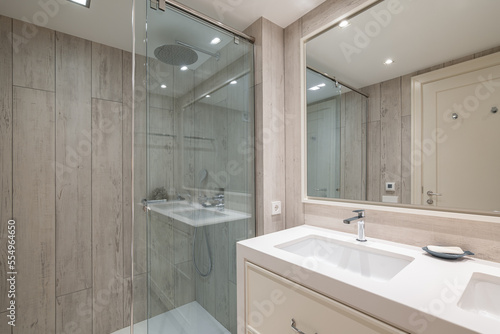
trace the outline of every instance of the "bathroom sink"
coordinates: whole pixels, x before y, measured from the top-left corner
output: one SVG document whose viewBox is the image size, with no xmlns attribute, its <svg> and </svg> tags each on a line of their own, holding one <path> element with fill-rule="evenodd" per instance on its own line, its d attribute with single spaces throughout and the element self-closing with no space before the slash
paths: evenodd
<svg viewBox="0 0 500 334">
<path fill-rule="evenodd" d="M 172 211 L 172 214 L 178 215 L 192 220 L 203 219 L 217 217 L 222 217 L 227 215 L 225 214 L 217 211 L 202 209 L 193 209 L 191 210 L 176 210 Z"/>
<path fill-rule="evenodd" d="M 500 321 L 500 277 L 474 272 L 462 296 L 458 302 L 459 307 L 467 311 L 475 313 L 479 315 Z"/>
<path fill-rule="evenodd" d="M 344 270 L 378 281 L 389 281 L 410 263 L 415 259 L 408 256 L 372 248 L 365 244 L 355 244 L 318 236 L 309 236 L 307 238 L 276 246 L 276 247 L 288 252 L 304 257 L 304 264 L 310 267 L 316 264 L 319 266 L 324 265 L 332 266 L 339 269 Z"/>
</svg>

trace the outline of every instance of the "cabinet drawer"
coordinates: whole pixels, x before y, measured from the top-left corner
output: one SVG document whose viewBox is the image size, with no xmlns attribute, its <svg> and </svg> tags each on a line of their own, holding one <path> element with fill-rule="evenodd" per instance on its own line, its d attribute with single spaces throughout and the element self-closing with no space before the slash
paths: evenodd
<svg viewBox="0 0 500 334">
<path fill-rule="evenodd" d="M 295 319 L 296 327 L 306 334 L 344 334 L 348 333 L 359 334 L 388 333 L 405 333 L 387 324 L 326 297 L 257 266 L 246 262 L 246 311 L 247 333 L 252 334 L 297 334 L 291 327 L 291 320 Z"/>
</svg>

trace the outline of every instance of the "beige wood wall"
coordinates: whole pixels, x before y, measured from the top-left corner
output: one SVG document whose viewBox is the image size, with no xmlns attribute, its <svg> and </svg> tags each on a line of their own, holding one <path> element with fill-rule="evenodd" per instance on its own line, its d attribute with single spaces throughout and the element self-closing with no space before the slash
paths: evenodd
<svg viewBox="0 0 500 334">
<path fill-rule="evenodd" d="M 283 62 L 284 52 L 284 32 L 282 28 L 264 18 L 260 18 L 245 30 L 246 34 L 255 37 L 255 112 L 255 161 L 256 203 L 256 234 L 260 235 L 284 229 L 287 220 L 285 176 L 285 129 L 286 125 L 284 108 L 285 84 L 284 66 Z M 272 201 L 281 201 L 282 215 L 271 215 Z"/>
<path fill-rule="evenodd" d="M 323 26 L 354 10 L 369 0 L 329 0 L 311 11 L 285 29 L 285 120 L 286 184 L 286 228 L 306 223 L 344 231 L 355 232 L 341 223 L 343 218 L 349 217 L 353 208 L 363 208 L 362 204 L 357 207 L 350 205 L 333 206 L 325 204 L 303 203 L 301 195 L 301 94 L 300 79 L 301 75 L 300 52 L 300 39 L 314 32 Z M 500 262 L 500 245 L 497 241 L 500 234 L 500 224 L 496 222 L 485 222 L 483 217 L 471 215 L 435 214 L 408 209 L 389 210 L 374 206 L 367 213 L 367 235 L 413 245 L 422 246 L 435 243 L 458 245 L 476 252 L 477 257 Z M 384 141 L 395 150 L 402 151 L 404 141 L 389 143 L 388 138 L 376 135 L 371 137 L 368 129 L 368 141 L 376 145 L 379 139 L 381 147 Z M 381 120 L 378 125 L 401 130 L 403 124 L 390 124 Z M 401 164 L 396 161 L 390 168 L 400 173 Z M 391 105 L 395 102 L 388 98 L 384 101 L 380 101 L 381 105 Z M 386 82 L 385 85 L 400 85 L 399 78 L 392 82 Z M 408 111 L 403 110 L 401 115 L 409 115 Z M 370 167 L 379 170 L 379 166 L 375 164 Z M 397 101 L 406 97 L 396 98 Z"/>
<path fill-rule="evenodd" d="M 130 246 L 124 244 L 125 231 L 131 228 L 131 102 L 131 54 L 123 51 L 5 17 L 0 17 L 0 113 L 0 142 L 1 236 L 5 238 L 5 227 L 8 219 L 15 219 L 17 228 L 17 325 L 2 332 L 15 334 L 44 333 L 109 333 L 128 325 L 129 282 L 130 264 Z M 2 311 L 7 304 L 4 272 L 2 269 L 0 289 Z M 0 249 L 0 262 L 5 265 L 6 247 Z M 26 31 L 35 32 L 34 37 L 26 35 Z"/>
</svg>

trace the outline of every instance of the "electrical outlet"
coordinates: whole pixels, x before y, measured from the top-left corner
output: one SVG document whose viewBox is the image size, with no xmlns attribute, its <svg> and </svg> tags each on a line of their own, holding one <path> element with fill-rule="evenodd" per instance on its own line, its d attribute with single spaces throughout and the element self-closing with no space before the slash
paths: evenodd
<svg viewBox="0 0 500 334">
<path fill-rule="evenodd" d="M 272 215 L 276 215 L 281 214 L 281 201 L 273 201 L 272 204 Z"/>
</svg>

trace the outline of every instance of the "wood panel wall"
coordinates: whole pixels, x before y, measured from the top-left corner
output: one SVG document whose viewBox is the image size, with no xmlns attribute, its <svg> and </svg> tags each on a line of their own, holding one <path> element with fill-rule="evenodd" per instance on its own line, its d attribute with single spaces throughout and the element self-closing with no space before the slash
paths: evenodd
<svg viewBox="0 0 500 334">
<path fill-rule="evenodd" d="M 285 86 L 283 61 L 284 53 L 284 30 L 265 18 L 261 18 L 245 30 L 246 33 L 256 38 L 255 46 L 255 150 L 256 214 L 256 234 L 260 235 L 284 229 L 287 219 L 286 209 L 285 168 Z M 272 215 L 272 201 L 281 201 L 281 215 Z"/>
<path fill-rule="evenodd" d="M 17 325 L 1 333 L 65 333 L 74 332 L 107 334 L 128 325 L 129 292 L 130 260 L 130 253 L 125 254 L 124 235 L 130 239 L 131 218 L 131 54 L 123 51 L 57 32 L 0 16 L 0 142 L 1 238 L 6 238 L 5 228 L 7 220 L 15 218 L 17 226 Z M 9 42 L 13 35 L 22 36 L 28 31 L 37 31 L 36 38 L 25 38 L 15 45 Z M 7 304 L 3 272 L 0 287 L 2 309 Z M 0 264 L 5 265 L 6 249 L 0 249 Z"/>
</svg>

